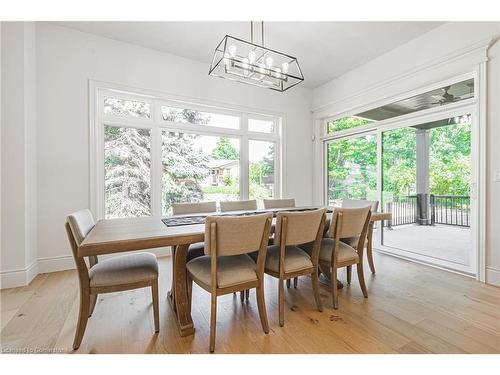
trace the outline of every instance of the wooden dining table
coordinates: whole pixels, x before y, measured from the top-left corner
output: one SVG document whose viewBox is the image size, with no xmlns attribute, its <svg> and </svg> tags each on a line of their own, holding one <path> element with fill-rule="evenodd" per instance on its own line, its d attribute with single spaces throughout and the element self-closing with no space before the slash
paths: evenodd
<svg viewBox="0 0 500 375">
<path fill-rule="evenodd" d="M 198 242 L 204 242 L 204 224 L 187 224 L 168 226 L 158 217 L 145 217 L 143 218 L 130 218 L 99 220 L 78 248 L 78 256 L 82 257 L 148 249 L 171 246 L 174 250 L 172 256 L 173 271 L 171 288 L 168 297 L 173 310 L 176 315 L 179 332 L 181 336 L 187 336 L 193 334 L 195 329 L 192 321 L 188 296 L 186 277 L 186 263 L 189 245 Z M 285 209 L 261 210 L 249 212 L 225 212 L 224 214 L 234 214 L 238 215 L 262 212 L 272 212 L 313 209 L 316 207 L 298 207 Z M 371 222 L 391 219 L 391 213 L 373 212 Z M 203 214 L 183 215 L 184 216 L 199 216 Z M 217 213 L 205 214 L 212 215 Z"/>
</svg>

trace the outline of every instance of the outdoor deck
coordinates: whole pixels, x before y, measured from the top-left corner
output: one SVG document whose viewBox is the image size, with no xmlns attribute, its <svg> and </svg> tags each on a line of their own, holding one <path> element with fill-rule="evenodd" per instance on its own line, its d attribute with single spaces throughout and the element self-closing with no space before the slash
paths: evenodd
<svg viewBox="0 0 500 375">
<path fill-rule="evenodd" d="M 396 226 L 391 229 L 384 228 L 384 245 L 398 248 L 466 265 L 469 265 L 469 256 L 471 245 L 470 228 L 448 225 L 441 225 L 425 226 L 413 224 Z"/>
</svg>

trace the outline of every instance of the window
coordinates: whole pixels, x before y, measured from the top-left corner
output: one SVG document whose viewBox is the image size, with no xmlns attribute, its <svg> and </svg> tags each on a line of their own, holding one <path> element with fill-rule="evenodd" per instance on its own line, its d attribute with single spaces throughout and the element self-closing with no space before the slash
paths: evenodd
<svg viewBox="0 0 500 375">
<path fill-rule="evenodd" d="M 195 125 L 202 125 L 213 126 L 230 129 L 238 129 L 240 120 L 239 117 L 216 113 L 205 112 L 186 108 L 178 108 L 166 106 L 161 106 L 161 113 L 163 120 L 173 122 L 194 124 Z"/>
<path fill-rule="evenodd" d="M 275 198 L 275 143 L 267 141 L 249 140 L 249 181 L 250 185 L 249 190 L 249 195 L 251 199 L 258 199 Z"/>
<path fill-rule="evenodd" d="M 104 180 L 105 188 L 105 218 L 112 218 L 146 216 L 151 214 L 151 144 L 150 130 L 144 129 L 104 126 L 104 166 L 105 176 Z"/>
<path fill-rule="evenodd" d="M 260 114 L 240 112 L 235 110 L 175 102 L 156 95 L 142 95 L 96 87 L 96 106 L 94 131 L 93 176 L 96 183 L 91 193 L 92 206 L 98 217 L 113 218 L 170 215 L 173 202 L 219 201 L 280 197 L 279 165 L 281 144 L 279 125 L 282 119 L 264 113 Z"/>
</svg>

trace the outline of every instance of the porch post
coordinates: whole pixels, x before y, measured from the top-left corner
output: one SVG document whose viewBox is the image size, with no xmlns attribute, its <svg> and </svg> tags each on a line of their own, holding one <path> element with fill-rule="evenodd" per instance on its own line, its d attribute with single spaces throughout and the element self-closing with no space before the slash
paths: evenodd
<svg viewBox="0 0 500 375">
<path fill-rule="evenodd" d="M 420 225 L 430 225 L 431 223 L 430 207 L 429 170 L 429 129 L 416 129 L 416 175 L 417 205 L 417 223 Z"/>
</svg>

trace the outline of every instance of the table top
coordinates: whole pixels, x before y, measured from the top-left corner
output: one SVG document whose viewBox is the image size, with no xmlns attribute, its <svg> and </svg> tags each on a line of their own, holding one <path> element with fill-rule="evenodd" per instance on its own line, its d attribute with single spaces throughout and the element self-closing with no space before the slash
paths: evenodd
<svg viewBox="0 0 500 375">
<path fill-rule="evenodd" d="M 100 220 L 83 241 L 78 250 L 78 255 L 82 257 L 85 256 L 136 250 L 159 247 L 172 246 L 194 243 L 204 241 L 204 224 L 192 224 L 173 226 L 166 226 L 158 217 L 145 217 L 143 218 L 131 218 Z M 386 220 L 391 219 L 391 213 L 384 213 L 374 212 L 372 215 L 372 221 Z M 258 212 L 269 212 L 290 211 L 293 209 L 289 209 L 258 210 Z M 301 210 L 317 208 L 318 207 L 298 207 L 293 210 Z M 245 211 L 236 211 L 234 212 L 226 212 L 223 214 L 241 214 Z M 198 214 L 190 216 L 200 216 Z"/>
</svg>

